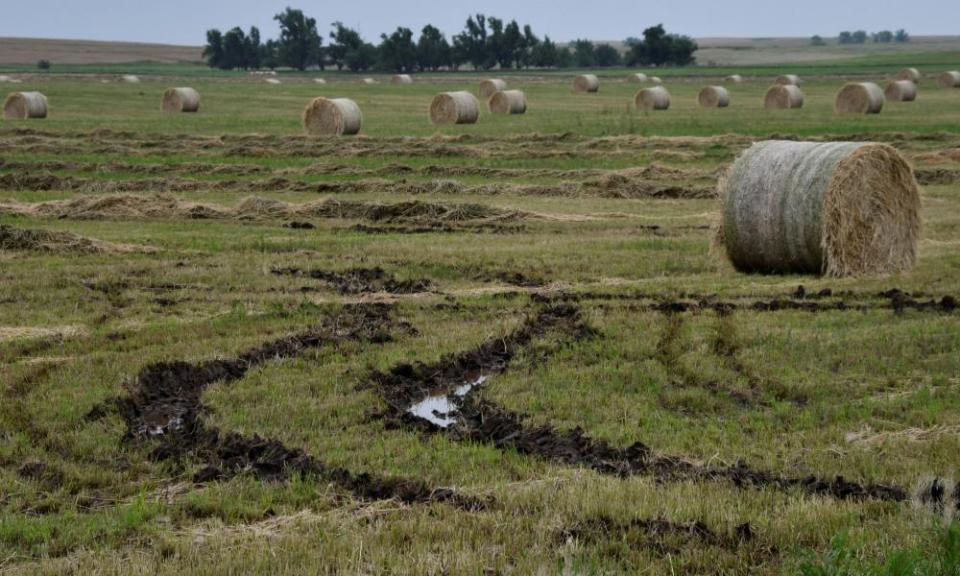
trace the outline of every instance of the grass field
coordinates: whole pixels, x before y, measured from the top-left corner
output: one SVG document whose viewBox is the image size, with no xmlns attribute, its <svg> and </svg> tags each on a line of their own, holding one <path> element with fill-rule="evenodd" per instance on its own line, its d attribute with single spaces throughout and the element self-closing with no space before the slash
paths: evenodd
<svg viewBox="0 0 960 576">
<path fill-rule="evenodd" d="M 48 120 L 0 123 L 0 572 L 13 574 L 348 573 L 393 574 L 841 574 L 880 573 L 955 574 L 960 561 L 959 490 L 954 488 L 960 450 L 960 289 L 960 90 L 940 90 L 926 79 L 915 104 L 887 103 L 882 115 L 836 117 L 831 108 L 841 79 L 810 79 L 803 109 L 768 113 L 761 105 L 770 77 L 733 86 L 731 108 L 701 111 L 694 103 L 703 79 L 670 79 L 671 110 L 647 115 L 631 109 L 636 86 L 608 77 L 597 95 L 573 95 L 567 75 L 513 76 L 511 82 L 528 93 L 529 113 L 519 117 L 482 116 L 477 126 L 431 127 L 425 113 L 435 92 L 474 87 L 477 76 L 420 78 L 413 86 L 367 85 L 339 78 L 321 87 L 291 76 L 279 87 L 224 76 L 189 80 L 203 95 L 199 114 L 165 115 L 158 110 L 165 81 L 102 84 L 96 79 L 35 78 L 17 89 L 40 88 L 51 100 Z M 888 141 L 913 163 L 923 191 L 923 229 L 916 270 L 897 276 L 845 279 L 737 274 L 711 249 L 716 177 L 752 142 L 770 137 Z M 303 137 L 298 115 L 312 96 L 354 97 L 365 113 L 362 137 L 325 140 Z M 849 68 L 882 79 L 901 63 Z M 446 416 L 444 395 L 476 382 Z"/>
</svg>

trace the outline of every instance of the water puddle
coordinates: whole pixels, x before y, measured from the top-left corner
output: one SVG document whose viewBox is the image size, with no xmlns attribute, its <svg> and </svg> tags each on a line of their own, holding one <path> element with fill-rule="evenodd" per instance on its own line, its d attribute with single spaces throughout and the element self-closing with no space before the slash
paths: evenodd
<svg viewBox="0 0 960 576">
<path fill-rule="evenodd" d="M 459 404 L 473 389 L 483 384 L 488 380 L 488 376 L 480 375 L 475 381 L 466 383 L 457 387 L 452 393 L 428 397 L 421 401 L 412 405 L 408 410 L 410 414 L 418 418 L 423 419 L 441 428 L 448 428 L 456 422 L 456 416 L 459 411 Z"/>
</svg>

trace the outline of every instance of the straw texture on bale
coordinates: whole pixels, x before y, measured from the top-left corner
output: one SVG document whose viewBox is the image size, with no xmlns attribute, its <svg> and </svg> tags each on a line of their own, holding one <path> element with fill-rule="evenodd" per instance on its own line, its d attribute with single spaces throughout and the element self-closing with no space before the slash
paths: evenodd
<svg viewBox="0 0 960 576">
<path fill-rule="evenodd" d="M 411 76 L 407 74 L 398 74 L 391 77 L 391 84 L 412 84 L 413 80 Z"/>
<path fill-rule="evenodd" d="M 726 82 L 729 83 L 738 84 L 743 82 L 743 79 L 741 75 L 737 74 L 732 74 L 734 75 L 731 75 L 726 78 Z"/>
<path fill-rule="evenodd" d="M 885 103 L 884 92 L 877 84 L 869 82 L 861 83 L 848 83 L 841 89 L 836 98 L 835 109 L 837 113 L 876 114 L 881 112 Z"/>
<path fill-rule="evenodd" d="M 200 96 L 198 92 L 192 88 L 185 87 L 167 89 L 163 95 L 162 106 L 162 110 L 168 112 L 198 112 L 200 104 Z"/>
<path fill-rule="evenodd" d="M 796 75 L 788 74 L 778 76 L 776 80 L 776 84 L 781 85 L 787 85 L 800 86 L 800 78 Z"/>
<path fill-rule="evenodd" d="M 330 99 L 319 96 L 309 103 L 303 112 L 303 125 L 309 135 L 353 135 L 358 133 L 362 126 L 362 112 L 358 105 L 352 100 L 344 98 L 338 98 Z"/>
<path fill-rule="evenodd" d="M 123 75 L 122 77 L 121 75 L 121 80 L 126 83 L 138 83 L 140 82 L 140 78 L 138 76 L 134 75 Z"/>
<path fill-rule="evenodd" d="M 649 78 L 646 74 L 642 73 L 634 73 L 636 74 L 631 74 L 628 78 L 629 81 L 635 83 L 645 83 L 649 82 Z"/>
<path fill-rule="evenodd" d="M 489 109 L 491 113 L 506 114 L 524 114 L 527 109 L 527 104 L 524 92 L 517 90 L 505 90 L 496 93 L 491 96 L 488 102 Z"/>
<path fill-rule="evenodd" d="M 670 103 L 670 96 L 667 90 L 661 86 L 656 86 L 642 89 L 635 94 L 635 104 L 638 109 L 645 110 L 665 110 L 669 109 Z"/>
<path fill-rule="evenodd" d="M 479 94 L 482 99 L 489 99 L 493 94 L 507 89 L 507 82 L 501 79 L 487 79 L 482 81 L 479 86 Z"/>
<path fill-rule="evenodd" d="M 600 83 L 596 75 L 590 74 L 583 74 L 575 77 L 573 85 L 573 88 L 575 92 L 595 93 L 599 91 Z"/>
<path fill-rule="evenodd" d="M 706 108 L 723 108 L 729 106 L 730 102 L 730 94 L 726 88 L 719 86 L 709 86 L 702 89 L 698 96 L 698 101 L 700 106 Z"/>
<path fill-rule="evenodd" d="M 801 108 L 804 103 L 804 95 L 798 86 L 791 85 L 777 85 L 770 88 L 765 95 L 764 106 L 767 109 L 784 109 Z"/>
<path fill-rule="evenodd" d="M 915 68 L 909 67 L 903 69 L 899 72 L 895 78 L 895 80 L 906 80 L 910 81 L 914 83 L 919 83 L 921 79 L 921 73 Z"/>
<path fill-rule="evenodd" d="M 438 94 L 433 100 L 429 110 L 431 122 L 435 124 L 475 124 L 479 117 L 479 105 L 477 100 L 470 92 L 460 91 L 458 92 L 449 92 Z"/>
<path fill-rule="evenodd" d="M 844 142 L 825 143 L 770 141 L 756 144 L 741 155 L 720 182 L 719 193 L 723 203 L 722 218 L 716 239 L 737 269 L 744 272 L 779 273 L 813 273 L 837 276 L 892 273 L 908 270 L 914 265 L 920 226 L 920 197 L 912 169 L 893 147 L 883 144 Z"/>
<path fill-rule="evenodd" d="M 911 102 L 915 100 L 917 96 L 917 86 L 913 81 L 907 80 L 896 80 L 889 83 L 884 92 L 885 98 L 892 101 Z"/>
<path fill-rule="evenodd" d="M 8 95 L 4 103 L 4 118 L 9 119 L 39 119 L 46 118 L 48 113 L 48 105 L 46 97 L 42 93 L 36 92 L 15 92 Z"/>
<path fill-rule="evenodd" d="M 956 88 L 960 87 L 960 72 L 956 71 L 950 71 L 942 73 L 938 77 L 938 85 L 942 88 Z"/>
</svg>

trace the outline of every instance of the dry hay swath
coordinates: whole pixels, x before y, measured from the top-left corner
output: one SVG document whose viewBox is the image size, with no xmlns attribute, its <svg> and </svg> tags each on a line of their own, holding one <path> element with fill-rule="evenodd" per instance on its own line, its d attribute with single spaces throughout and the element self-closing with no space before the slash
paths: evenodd
<svg viewBox="0 0 960 576">
<path fill-rule="evenodd" d="M 479 87 L 479 96 L 483 99 L 489 99 L 493 94 L 507 89 L 507 82 L 501 79 L 486 79 L 481 81 Z"/>
<path fill-rule="evenodd" d="M 638 109 L 643 110 L 667 110 L 670 105 L 670 96 L 667 90 L 661 86 L 655 86 L 653 87 L 641 89 L 635 96 L 635 104 Z"/>
<path fill-rule="evenodd" d="M 649 76 L 643 73 L 634 73 L 629 76 L 628 79 L 629 82 L 638 83 L 646 83 L 650 81 Z"/>
<path fill-rule="evenodd" d="M 412 84 L 413 80 L 411 76 L 407 74 L 396 74 L 391 77 L 391 84 Z"/>
<path fill-rule="evenodd" d="M 200 104 L 200 96 L 198 92 L 192 88 L 188 87 L 168 88 L 164 93 L 162 101 L 162 110 L 166 112 L 198 112 Z"/>
<path fill-rule="evenodd" d="M 488 102 L 489 109 L 491 113 L 506 114 L 524 114 L 527 109 L 527 104 L 524 92 L 517 90 L 506 90 L 497 92 L 491 96 Z"/>
<path fill-rule="evenodd" d="M 920 195 L 911 167 L 895 149 L 885 144 L 845 142 L 818 143 L 806 142 L 768 141 L 756 144 L 743 153 L 720 181 L 719 194 L 723 203 L 722 218 L 716 239 L 737 269 L 744 272 L 779 273 L 814 273 L 836 276 L 895 273 L 910 269 L 914 265 L 920 228 Z"/>
<path fill-rule="evenodd" d="M 960 72 L 956 71 L 950 71 L 942 73 L 938 77 L 938 86 L 942 88 L 956 88 L 960 87 Z"/>
<path fill-rule="evenodd" d="M 439 94 L 432 101 L 429 112 L 431 122 L 435 124 L 471 124 L 476 123 L 479 117 L 479 105 L 477 99 L 470 92 L 460 91 L 458 92 L 447 92 Z"/>
<path fill-rule="evenodd" d="M 373 85 L 379 83 L 373 78 L 367 77 L 369 78 L 365 78 L 362 80 L 363 84 L 369 85 Z"/>
<path fill-rule="evenodd" d="M 881 112 L 885 103 L 884 92 L 877 84 L 870 82 L 848 83 L 841 89 L 836 98 L 835 105 L 835 112 L 840 113 L 876 114 Z"/>
<path fill-rule="evenodd" d="M 910 102 L 914 101 L 917 96 L 917 86 L 913 81 L 907 80 L 896 80 L 889 83 L 886 88 L 884 94 L 886 99 L 893 101 Z"/>
<path fill-rule="evenodd" d="M 784 74 L 786 75 L 781 75 L 776 78 L 776 84 L 781 85 L 788 85 L 799 86 L 801 82 L 799 76 L 791 74 Z"/>
<path fill-rule="evenodd" d="M 922 77 L 920 73 L 916 68 L 909 67 L 903 69 L 895 76 L 895 80 L 906 80 L 910 81 L 914 83 L 919 83 Z"/>
<path fill-rule="evenodd" d="M 264 80 L 265 83 L 273 85 L 278 85 L 282 84 L 281 80 L 271 77 L 269 77 Z"/>
<path fill-rule="evenodd" d="M 46 118 L 48 113 L 48 103 L 46 98 L 41 92 L 15 92 L 8 95 L 4 103 L 4 119 L 39 119 Z"/>
<path fill-rule="evenodd" d="M 698 96 L 698 101 L 700 106 L 706 108 L 724 108 L 730 105 L 730 94 L 726 88 L 719 86 L 709 86 L 702 89 Z"/>
<path fill-rule="evenodd" d="M 54 231 L 39 229 L 26 229 L 0 224 L 0 250 L 42 251 L 60 253 L 69 252 L 95 254 L 114 254 L 140 252 L 145 253 L 156 253 L 158 249 L 151 246 L 140 246 L 125 244 L 118 244 L 80 236 L 67 232 Z"/>
<path fill-rule="evenodd" d="M 362 126 L 362 112 L 358 105 L 352 100 L 344 98 L 338 98 L 330 99 L 319 96 L 309 103 L 303 112 L 303 123 L 307 133 L 313 135 L 353 135 L 358 133 Z"/>
<path fill-rule="evenodd" d="M 726 77 L 726 83 L 738 84 L 743 82 L 743 79 L 741 75 L 737 74 L 733 74 Z"/>
<path fill-rule="evenodd" d="M 595 93 L 599 91 L 600 83 L 596 75 L 590 74 L 583 74 L 575 77 L 573 85 L 574 92 Z"/>
<path fill-rule="evenodd" d="M 135 75 L 122 75 L 121 77 L 121 81 L 125 83 L 140 83 L 140 80 L 141 81 L 139 77 Z"/>
<path fill-rule="evenodd" d="M 765 95 L 764 104 L 764 108 L 769 109 L 786 109 L 801 108 L 804 103 L 804 95 L 798 86 L 792 85 L 777 85 L 770 88 Z"/>
<path fill-rule="evenodd" d="M 314 83 L 319 84 L 325 84 L 328 82 L 323 78 L 314 78 L 313 81 Z"/>
</svg>

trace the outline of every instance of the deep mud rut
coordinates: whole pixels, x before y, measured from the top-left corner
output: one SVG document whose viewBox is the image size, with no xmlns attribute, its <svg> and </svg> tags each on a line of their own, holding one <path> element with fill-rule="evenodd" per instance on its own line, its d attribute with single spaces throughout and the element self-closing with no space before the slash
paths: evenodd
<svg viewBox="0 0 960 576">
<path fill-rule="evenodd" d="M 736 526 L 732 534 L 718 534 L 701 521 L 680 523 L 658 518 L 639 518 L 626 521 L 620 521 L 601 515 L 584 519 L 556 533 L 558 543 L 566 542 L 572 539 L 587 543 L 600 542 L 618 542 L 635 549 L 649 550 L 658 556 L 677 555 L 685 548 L 706 546 L 735 551 L 754 538 L 753 529 L 749 523 Z"/>
<path fill-rule="evenodd" d="M 271 273 L 277 275 L 298 277 L 303 276 L 315 279 L 325 283 L 337 290 L 340 294 L 349 295 L 382 292 L 393 294 L 416 294 L 430 291 L 434 287 L 429 279 L 412 279 L 400 280 L 380 267 L 368 268 L 353 268 L 340 272 L 326 271 L 318 269 L 314 269 L 307 271 L 294 267 L 271 269 Z"/>
</svg>

